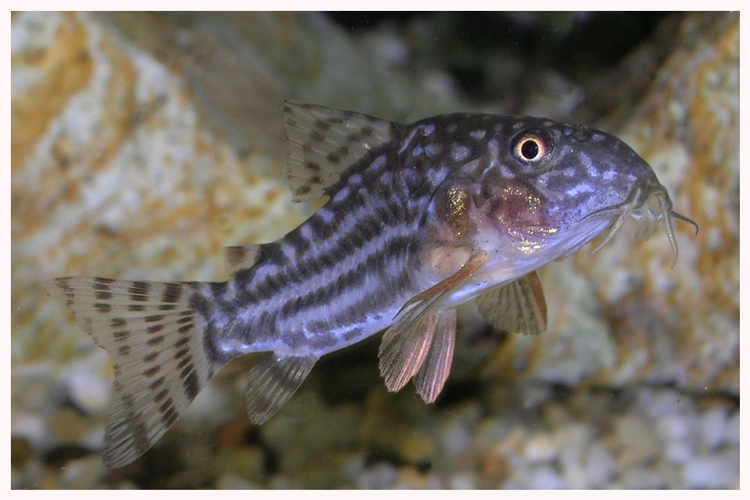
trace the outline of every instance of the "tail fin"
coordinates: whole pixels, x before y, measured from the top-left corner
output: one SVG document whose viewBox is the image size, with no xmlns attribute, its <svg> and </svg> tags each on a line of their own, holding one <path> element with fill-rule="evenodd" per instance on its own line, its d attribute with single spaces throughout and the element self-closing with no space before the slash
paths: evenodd
<svg viewBox="0 0 750 500">
<path fill-rule="evenodd" d="M 106 350 L 114 363 L 115 375 L 109 421 L 105 433 L 104 465 L 116 468 L 130 463 L 151 447 L 168 429 L 214 374 L 225 363 L 212 357 L 204 342 L 207 321 L 190 304 L 206 304 L 199 292 L 201 284 L 113 280 L 103 278 L 69 277 L 52 280 L 44 286 L 50 296 L 60 299 L 68 305 L 84 328 L 102 348 Z"/>
</svg>

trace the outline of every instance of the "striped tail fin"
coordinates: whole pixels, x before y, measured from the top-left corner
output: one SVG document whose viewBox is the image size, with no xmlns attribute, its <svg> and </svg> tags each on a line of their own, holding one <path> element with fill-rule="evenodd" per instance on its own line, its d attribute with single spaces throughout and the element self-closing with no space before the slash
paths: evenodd
<svg viewBox="0 0 750 500">
<path fill-rule="evenodd" d="M 206 300 L 200 292 L 202 283 L 167 283 L 115 280 L 103 278 L 69 277 L 55 279 L 43 285 L 50 296 L 60 299 L 68 305 L 84 328 L 102 348 L 106 350 L 113 361 L 115 373 L 109 423 L 106 428 L 103 461 L 107 467 L 116 468 L 130 463 L 150 448 L 167 430 L 226 360 L 213 359 L 209 344 L 204 341 L 207 324 L 203 315 L 195 309 L 206 305 Z"/>
</svg>

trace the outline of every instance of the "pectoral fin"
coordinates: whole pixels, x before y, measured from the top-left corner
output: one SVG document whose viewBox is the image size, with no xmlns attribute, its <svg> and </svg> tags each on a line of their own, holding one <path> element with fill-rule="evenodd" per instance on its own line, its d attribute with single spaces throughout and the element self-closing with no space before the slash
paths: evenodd
<svg viewBox="0 0 750 500">
<path fill-rule="evenodd" d="M 455 342 L 456 318 L 456 313 L 455 309 L 439 311 L 430 347 L 426 357 L 414 380 L 417 392 L 427 404 L 432 403 L 437 399 L 450 372 Z"/>
<path fill-rule="evenodd" d="M 438 319 L 438 310 L 431 311 L 429 307 L 424 310 L 418 306 L 408 312 L 396 323 L 384 333 L 379 352 L 380 361 L 379 366 L 381 374 L 384 378 L 387 389 L 392 392 L 396 392 L 402 389 L 418 372 L 425 360 L 431 345 Z"/>
<path fill-rule="evenodd" d="M 495 329 L 518 333 L 537 334 L 544 331 L 546 326 L 547 309 L 542 287 L 535 271 L 517 280 L 502 287 L 490 291 L 477 298 L 478 309 L 482 314 Z"/>
<path fill-rule="evenodd" d="M 398 391 L 422 369 L 427 359 L 428 365 L 416 383 L 418 391 L 425 400 L 436 398 L 447 376 L 450 365 L 450 359 L 443 359 L 448 353 L 452 354 L 453 337 L 455 328 L 455 315 L 449 311 L 440 311 L 444 301 L 487 260 L 487 255 L 482 251 L 476 249 L 463 267 L 453 275 L 414 297 L 406 303 L 390 328 L 384 333 L 379 352 L 380 361 L 379 366 L 381 374 L 389 391 L 394 392 Z"/>
</svg>

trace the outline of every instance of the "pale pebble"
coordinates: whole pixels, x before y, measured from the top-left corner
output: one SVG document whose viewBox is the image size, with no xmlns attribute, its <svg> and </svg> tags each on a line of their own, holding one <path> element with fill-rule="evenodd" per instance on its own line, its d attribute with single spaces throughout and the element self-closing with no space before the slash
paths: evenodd
<svg viewBox="0 0 750 500">
<path fill-rule="evenodd" d="M 739 411 L 735 411 L 729 419 L 725 428 L 725 434 L 724 439 L 728 444 L 735 445 L 739 446 L 740 440 L 740 415 Z"/>
<path fill-rule="evenodd" d="M 678 392 L 673 390 L 652 390 L 646 389 L 638 393 L 638 407 L 652 420 L 657 420 L 671 414 L 692 412 L 693 408 L 693 404 L 690 398 L 684 396 Z"/>
<path fill-rule="evenodd" d="M 642 463 L 646 462 L 654 458 L 660 453 L 662 444 L 659 438 L 655 433 L 651 423 L 647 421 L 641 416 L 632 414 L 626 414 L 615 421 L 616 432 L 621 450 L 618 460 L 620 466 L 627 466 L 631 464 Z"/>
<path fill-rule="evenodd" d="M 501 419 L 490 417 L 479 422 L 474 430 L 473 441 L 479 450 L 487 447 L 489 443 L 493 443 L 503 439 L 512 431 L 512 424 Z"/>
<path fill-rule="evenodd" d="M 67 462 L 62 471 L 60 478 L 61 487 L 67 489 L 90 489 L 99 486 L 100 480 L 103 476 L 106 470 L 103 466 L 100 455 L 93 455 L 88 457 Z"/>
<path fill-rule="evenodd" d="M 579 461 L 566 461 L 562 467 L 562 476 L 568 488 L 577 489 L 584 489 L 588 487 L 588 481 L 586 467 Z"/>
<path fill-rule="evenodd" d="M 442 431 L 440 435 L 442 443 L 442 450 L 450 457 L 454 457 L 467 449 L 471 442 L 471 432 L 465 423 L 455 419 L 451 419 L 443 425 Z"/>
<path fill-rule="evenodd" d="M 180 423 L 188 432 L 197 432 L 211 425 L 219 425 L 225 422 L 228 415 L 232 415 L 231 402 L 231 396 L 238 397 L 238 394 L 232 394 L 219 384 L 212 383 L 210 389 L 199 392 L 197 396 L 184 412 L 181 416 Z"/>
<path fill-rule="evenodd" d="M 678 464 L 683 464 L 689 461 L 695 455 L 695 448 L 687 441 L 677 441 L 668 443 L 664 452 L 664 458 L 670 462 Z"/>
<path fill-rule="evenodd" d="M 111 393 L 111 380 L 95 376 L 96 371 L 91 371 L 96 365 L 92 363 L 86 363 L 81 365 L 80 369 L 77 369 L 70 374 L 67 380 L 67 384 L 70 396 L 73 402 L 82 410 L 88 414 L 101 414 L 106 413 Z M 106 358 L 106 354 L 102 351 L 102 355 Z"/>
<path fill-rule="evenodd" d="M 624 487 L 628 489 L 662 489 L 668 486 L 665 479 L 659 472 L 645 466 L 638 466 L 629 468 L 622 472 L 621 476 Z"/>
<path fill-rule="evenodd" d="M 722 453 L 696 457 L 686 465 L 683 472 L 683 476 L 686 486 L 690 488 L 704 488 L 708 489 L 725 488 L 734 488 L 739 486 L 739 450 L 728 450 Z"/>
<path fill-rule="evenodd" d="M 572 447 L 582 447 L 589 443 L 592 437 L 592 429 L 587 425 L 580 423 L 572 423 L 567 425 L 563 425 L 555 431 L 552 437 L 554 443 L 558 450 L 563 450 Z"/>
<path fill-rule="evenodd" d="M 237 473 L 231 472 L 221 474 L 216 482 L 216 488 L 222 490 L 235 490 L 256 489 L 260 489 L 259 485 L 246 479 Z"/>
<path fill-rule="evenodd" d="M 527 461 L 532 464 L 550 462 L 554 460 L 557 456 L 557 451 L 554 443 L 550 435 L 545 433 L 538 433 L 529 437 L 524 446 L 523 454 Z"/>
<path fill-rule="evenodd" d="M 684 439 L 693 434 L 694 430 L 694 419 L 688 418 L 688 416 L 676 413 L 671 413 L 659 419 L 656 424 L 656 428 L 660 436 L 664 438 L 665 441 L 679 441 Z"/>
<path fill-rule="evenodd" d="M 610 452 L 604 446 L 597 442 L 592 444 L 587 451 L 586 464 L 586 488 L 601 488 L 605 487 L 612 476 L 614 475 L 616 463 L 614 458 Z"/>
<path fill-rule="evenodd" d="M 363 489 L 392 489 L 398 478 L 398 470 L 391 464 L 384 462 L 379 462 L 363 472 L 357 479 L 357 487 Z"/>
<path fill-rule="evenodd" d="M 563 468 L 567 468 L 580 465 L 583 460 L 583 455 L 592 439 L 592 430 L 589 426 L 579 423 L 566 425 L 554 433 L 553 438 L 559 457 L 559 462 Z"/>
<path fill-rule="evenodd" d="M 444 476 L 435 472 L 431 472 L 426 475 L 426 489 L 435 490 L 441 490 L 446 488 L 446 481 Z"/>
<path fill-rule="evenodd" d="M 475 473 L 465 472 L 454 474 L 449 478 L 448 486 L 450 489 L 459 490 L 465 489 L 466 490 L 473 490 L 477 488 L 476 477 Z"/>
<path fill-rule="evenodd" d="M 565 483 L 558 473 L 554 469 L 554 468 L 548 465 L 543 465 L 543 466 L 536 468 L 529 477 L 528 488 L 533 489 L 562 489 L 566 487 Z"/>
<path fill-rule="evenodd" d="M 726 408 L 722 406 L 717 406 L 704 413 L 700 418 L 700 424 L 699 426 L 703 444 L 707 449 L 712 451 L 717 449 L 723 444 L 728 417 Z"/>
<path fill-rule="evenodd" d="M 547 403 L 552 398 L 552 388 L 547 384 L 541 384 L 536 383 L 532 384 L 524 384 L 520 391 L 520 396 L 522 400 L 522 405 L 525 409 L 529 410 L 540 407 Z"/>
<path fill-rule="evenodd" d="M 682 478 L 682 472 L 683 466 L 678 464 L 674 464 L 667 461 L 659 461 L 657 463 L 658 473 L 665 479 L 667 489 L 684 489 L 685 487 Z"/>
<path fill-rule="evenodd" d="M 47 439 L 48 430 L 45 420 L 41 415 L 18 410 L 12 409 L 11 414 L 11 437 L 24 438 L 35 446 L 41 446 Z"/>
</svg>

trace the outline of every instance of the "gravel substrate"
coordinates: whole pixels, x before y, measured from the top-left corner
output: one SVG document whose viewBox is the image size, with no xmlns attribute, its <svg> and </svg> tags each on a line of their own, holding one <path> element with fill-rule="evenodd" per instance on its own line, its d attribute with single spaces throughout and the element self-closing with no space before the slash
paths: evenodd
<svg viewBox="0 0 750 500">
<path fill-rule="evenodd" d="M 408 388 L 395 396 L 377 385 L 377 373 L 367 373 L 361 379 L 372 386 L 364 393 L 351 394 L 333 403 L 325 401 L 325 377 L 314 377 L 279 415 L 260 428 L 251 426 L 242 410 L 241 376 L 227 378 L 201 399 L 153 450 L 133 464 L 111 472 L 103 467 L 98 452 L 102 443 L 104 419 L 85 416 L 77 394 L 50 414 L 33 418 L 19 414 L 12 424 L 12 487 L 17 488 L 266 488 L 455 488 L 555 489 L 564 488 L 739 488 L 739 401 L 731 397 L 694 395 L 663 387 L 635 387 L 620 391 L 594 388 L 572 389 L 535 382 L 485 382 L 472 385 L 450 385 L 437 405 L 427 406 Z"/>
</svg>

